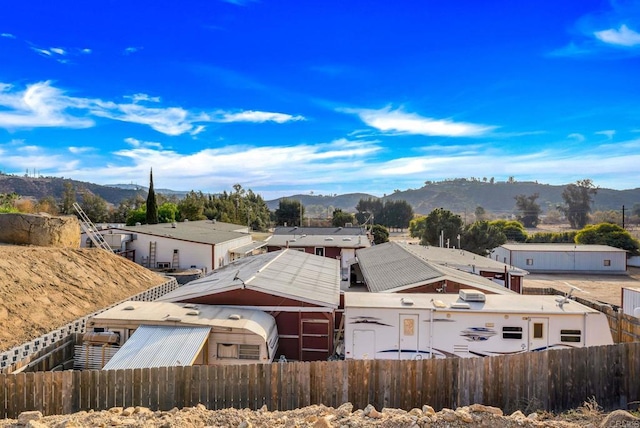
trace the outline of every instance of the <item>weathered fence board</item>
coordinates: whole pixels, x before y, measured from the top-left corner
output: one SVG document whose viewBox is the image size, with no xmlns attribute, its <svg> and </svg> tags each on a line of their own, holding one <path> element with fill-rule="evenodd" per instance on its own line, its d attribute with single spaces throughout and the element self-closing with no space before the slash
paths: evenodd
<svg viewBox="0 0 640 428">
<path fill-rule="evenodd" d="M 101 371 L 66 371 L 0 374 L 0 418 L 15 417 L 22 411 L 39 410 L 46 414 L 67 413 L 92 409 L 101 410 L 116 406 L 140 406 L 163 410 L 203 404 L 212 410 L 230 407 L 258 409 L 265 404 L 271 410 L 284 410 L 318 404 L 336 407 L 350 400 L 357 409 L 372 403 L 376 408 L 393 407 L 407 409 L 427 404 L 437 409 L 452 408 L 477 402 L 500 407 L 509 412 L 519 409 L 529 412 L 538 409 L 561 411 L 581 405 L 593 397 L 602 407 L 637 409 L 640 398 L 640 342 L 606 346 L 520 354 L 502 357 L 408 361 L 386 360 L 302 362 L 244 365 L 203 366 Z"/>
</svg>

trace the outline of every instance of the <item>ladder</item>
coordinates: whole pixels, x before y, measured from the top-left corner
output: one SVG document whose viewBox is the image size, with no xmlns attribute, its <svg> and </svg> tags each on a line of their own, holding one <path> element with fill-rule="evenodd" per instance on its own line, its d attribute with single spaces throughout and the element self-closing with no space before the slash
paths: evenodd
<svg viewBox="0 0 640 428">
<path fill-rule="evenodd" d="M 156 241 L 150 241 L 149 244 L 149 250 L 148 265 L 147 267 L 151 269 L 156 267 Z"/>
<path fill-rule="evenodd" d="M 173 253 L 172 268 L 175 269 L 179 269 L 179 250 L 174 248 Z"/>
<path fill-rule="evenodd" d="M 83 230 L 91 240 L 95 247 L 103 249 L 112 252 L 111 248 L 104 238 L 99 232 L 95 226 L 77 202 L 74 202 L 73 207 L 79 216 L 81 222 L 81 226 Z"/>
</svg>

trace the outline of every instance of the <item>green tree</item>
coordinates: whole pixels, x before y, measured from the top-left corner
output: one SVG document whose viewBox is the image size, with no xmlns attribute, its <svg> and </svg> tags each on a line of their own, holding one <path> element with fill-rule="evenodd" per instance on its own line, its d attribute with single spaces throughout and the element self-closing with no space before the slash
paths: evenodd
<svg viewBox="0 0 640 428">
<path fill-rule="evenodd" d="M 388 229 L 384 226 L 379 224 L 376 224 L 372 226 L 371 234 L 372 233 L 374 244 L 381 244 L 389 241 L 389 233 Z"/>
<path fill-rule="evenodd" d="M 152 170 L 150 172 L 150 182 L 149 189 L 146 201 L 146 224 L 158 224 L 159 221 L 158 216 L 158 207 L 156 199 L 156 195 L 154 189 Z"/>
<path fill-rule="evenodd" d="M 112 213 L 110 221 L 114 223 L 127 223 L 127 225 L 134 225 L 138 220 L 141 224 L 146 221 L 146 203 L 144 198 L 141 195 L 137 194 L 135 196 L 128 198 L 122 200 L 118 206 Z M 141 211 L 144 215 L 142 219 L 138 219 L 134 222 L 130 224 L 128 222 L 130 212 L 139 209 L 144 206 L 144 210 Z"/>
<path fill-rule="evenodd" d="M 499 220 L 495 220 L 490 222 L 491 225 L 500 228 L 505 235 L 508 241 L 523 242 L 527 241 L 527 234 L 522 223 L 517 221 Z"/>
<path fill-rule="evenodd" d="M 332 225 L 335 227 L 345 227 L 346 224 L 349 223 L 353 224 L 355 221 L 355 216 L 351 213 L 344 212 L 340 209 L 335 209 L 333 213 L 332 220 Z"/>
<path fill-rule="evenodd" d="M 65 181 L 63 186 L 64 186 L 61 211 L 62 214 L 69 215 L 74 214 L 74 210 L 73 205 L 77 202 L 76 197 L 76 191 L 71 181 Z"/>
<path fill-rule="evenodd" d="M 486 220 L 487 214 L 486 215 L 486 210 L 481 206 L 477 206 L 474 212 L 476 221 L 481 221 Z"/>
<path fill-rule="evenodd" d="M 635 255 L 639 254 L 640 244 L 637 240 L 632 237 L 630 233 L 618 225 L 610 223 L 600 223 L 595 225 L 588 225 L 577 233 L 575 237 L 575 242 L 579 244 L 593 244 L 606 245 L 626 250 Z"/>
<path fill-rule="evenodd" d="M 109 213 L 107 208 L 107 204 L 105 200 L 99 196 L 93 194 L 88 191 L 84 191 L 82 194 L 82 201 L 80 205 L 82 209 L 90 220 L 94 223 L 99 223 L 106 222 L 109 217 Z"/>
<path fill-rule="evenodd" d="M 378 198 L 368 198 L 364 199 L 360 199 L 356 206 L 356 219 L 361 225 L 370 220 L 370 224 L 379 223 L 382 219 L 384 206 L 382 200 Z"/>
<path fill-rule="evenodd" d="M 581 229 L 587 224 L 588 216 L 591 211 L 591 204 L 593 200 L 592 196 L 597 193 L 597 189 L 591 179 L 584 179 L 568 185 L 562 193 L 562 197 L 565 203 L 563 207 L 558 208 L 564 213 L 572 228 Z"/>
<path fill-rule="evenodd" d="M 409 232 L 411 237 L 418 238 L 422 238 L 426 230 L 426 216 L 418 216 L 411 220 L 409 226 Z"/>
<path fill-rule="evenodd" d="M 275 212 L 275 221 L 277 225 L 282 226 L 286 224 L 288 226 L 301 226 L 301 219 L 304 218 L 304 207 L 299 200 L 295 200 L 284 198 L 279 201 L 279 206 Z"/>
<path fill-rule="evenodd" d="M 410 223 L 414 216 L 413 208 L 409 203 L 404 200 L 387 200 L 384 204 L 383 208 L 382 219 L 380 223 L 390 228 L 399 228 L 403 229 L 409 227 Z"/>
<path fill-rule="evenodd" d="M 525 226 L 523 227 L 534 228 L 538 226 L 541 209 L 536 201 L 539 196 L 538 192 L 528 196 L 522 194 L 515 196 L 516 204 L 516 208 L 518 211 L 517 220 L 521 222 Z"/>
<path fill-rule="evenodd" d="M 143 224 L 146 220 L 146 204 L 138 208 L 127 211 L 126 224 L 128 226 L 134 226 L 138 224 Z"/>
<path fill-rule="evenodd" d="M 14 213 L 20 211 L 15 207 L 15 202 L 18 200 L 19 196 L 15 193 L 0 193 L 0 213 Z"/>
<path fill-rule="evenodd" d="M 205 196 L 200 192 L 196 192 L 192 190 L 178 203 L 179 219 L 184 221 L 185 220 L 194 221 L 206 219 L 204 212 L 204 208 Z"/>
<path fill-rule="evenodd" d="M 170 202 L 165 202 L 159 206 L 157 210 L 158 212 L 158 223 L 172 223 L 176 221 L 178 217 L 179 213 L 178 205 L 174 203 Z M 147 217 L 145 212 L 145 219 Z"/>
<path fill-rule="evenodd" d="M 457 242 L 458 237 L 462 232 L 463 222 L 460 216 L 442 208 L 439 208 L 434 210 L 426 216 L 424 233 L 421 238 L 421 245 L 425 245 L 440 246 L 440 237 L 442 236 L 443 240 L 443 244 L 447 242 L 453 243 Z"/>
<path fill-rule="evenodd" d="M 461 248 L 467 251 L 484 256 L 488 255 L 491 250 L 503 244 L 507 241 L 507 237 L 501 229 L 487 221 L 477 221 L 465 227 L 461 237 Z"/>
</svg>

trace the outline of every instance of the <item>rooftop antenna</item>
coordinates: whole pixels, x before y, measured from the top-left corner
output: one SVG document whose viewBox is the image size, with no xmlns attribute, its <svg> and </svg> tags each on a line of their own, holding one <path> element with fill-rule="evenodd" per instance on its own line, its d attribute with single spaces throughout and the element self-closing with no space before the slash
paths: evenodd
<svg viewBox="0 0 640 428">
<path fill-rule="evenodd" d="M 246 285 L 245 283 L 238 275 L 240 271 L 239 269 L 235 274 L 233 280 L 239 280 L 242 284 L 244 289 L 245 287 L 246 289 Z"/>
<path fill-rule="evenodd" d="M 565 284 L 571 288 L 569 292 L 565 296 L 556 298 L 557 305 L 562 309 L 564 304 L 569 303 L 570 300 L 574 291 L 578 291 L 588 293 L 580 288 L 568 283 L 569 282 L 564 282 Z"/>
</svg>

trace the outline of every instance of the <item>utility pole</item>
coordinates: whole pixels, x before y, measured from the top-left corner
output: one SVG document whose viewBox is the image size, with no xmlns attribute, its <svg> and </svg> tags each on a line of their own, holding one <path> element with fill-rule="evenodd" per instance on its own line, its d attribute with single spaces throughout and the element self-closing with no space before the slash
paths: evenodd
<svg viewBox="0 0 640 428">
<path fill-rule="evenodd" d="M 625 229 L 625 207 L 623 204 L 622 209 L 622 228 Z"/>
</svg>

